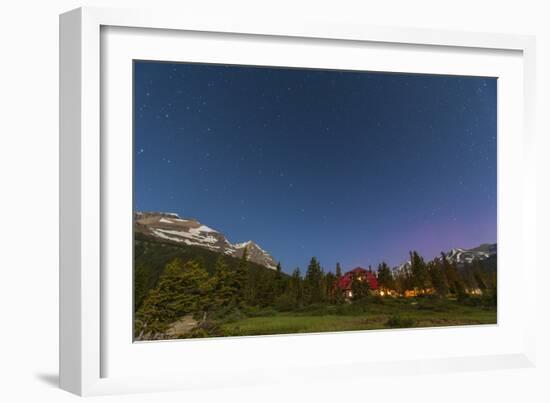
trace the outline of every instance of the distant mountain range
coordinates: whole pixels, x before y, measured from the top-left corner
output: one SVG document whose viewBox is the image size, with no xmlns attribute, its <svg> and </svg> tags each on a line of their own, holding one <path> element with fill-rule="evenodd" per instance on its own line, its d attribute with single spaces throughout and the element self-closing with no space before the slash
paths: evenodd
<svg viewBox="0 0 550 403">
<path fill-rule="evenodd" d="M 471 263 L 475 261 L 483 261 L 497 255 L 497 244 L 481 244 L 480 246 L 470 249 L 454 248 L 444 254 L 448 261 L 460 267 Z M 394 270 L 398 271 L 404 268 L 410 267 L 410 261 L 408 261 L 394 268 Z M 434 260 L 441 261 L 441 256 L 435 256 Z"/>
<path fill-rule="evenodd" d="M 215 252 L 222 253 L 237 258 L 241 258 L 245 247 L 248 254 L 249 260 L 273 270 L 276 270 L 276 262 L 272 256 L 257 244 L 251 240 L 239 243 L 232 243 L 220 232 L 207 226 L 202 224 L 197 220 L 192 218 L 186 219 L 180 217 L 174 213 L 150 212 L 137 212 L 135 215 L 135 230 L 140 233 L 160 239 L 171 242 L 201 247 Z"/>
<path fill-rule="evenodd" d="M 469 249 L 456 248 L 446 253 L 446 257 L 449 261 L 458 265 L 469 264 L 476 260 L 484 260 L 496 255 L 497 253 L 497 244 L 483 244 L 475 248 Z"/>
<path fill-rule="evenodd" d="M 196 246 L 237 258 L 241 257 L 245 248 L 247 249 L 249 260 L 265 267 L 275 270 L 277 263 L 271 255 L 252 240 L 239 243 L 231 243 L 224 234 L 201 223 L 197 220 L 192 218 L 182 218 L 174 213 L 152 212 L 136 212 L 135 217 L 135 231 L 159 239 L 175 243 Z M 454 248 L 444 254 L 450 262 L 455 264 L 459 267 L 469 264 L 477 260 L 482 261 L 497 255 L 497 244 L 483 244 L 472 249 Z M 411 266 L 409 261 L 397 266 L 393 270 L 397 271 Z M 433 260 L 440 260 L 441 256 L 435 256 Z"/>
</svg>

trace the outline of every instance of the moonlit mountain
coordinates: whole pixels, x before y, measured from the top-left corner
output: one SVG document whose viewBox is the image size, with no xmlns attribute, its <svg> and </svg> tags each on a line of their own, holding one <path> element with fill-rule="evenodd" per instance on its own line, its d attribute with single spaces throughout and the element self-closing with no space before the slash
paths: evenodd
<svg viewBox="0 0 550 403">
<path fill-rule="evenodd" d="M 242 257 L 245 247 L 248 253 L 249 260 L 253 262 L 274 270 L 276 269 L 276 262 L 271 255 L 254 242 L 250 240 L 245 242 L 237 243 L 232 243 L 220 232 L 207 226 L 192 218 L 185 219 L 180 217 L 174 213 L 150 212 L 137 212 L 135 215 L 135 230 L 146 235 L 175 243 L 201 247 L 219 253 L 238 258 Z"/>
<path fill-rule="evenodd" d="M 497 244 L 483 244 L 477 247 L 469 249 L 459 248 L 454 248 L 444 254 L 448 261 L 460 267 L 464 265 L 469 264 L 475 261 L 482 261 L 497 255 Z M 409 261 L 399 265 L 392 270 L 399 271 L 410 266 L 411 262 Z M 441 261 L 441 256 L 435 256 L 433 260 Z"/>
</svg>

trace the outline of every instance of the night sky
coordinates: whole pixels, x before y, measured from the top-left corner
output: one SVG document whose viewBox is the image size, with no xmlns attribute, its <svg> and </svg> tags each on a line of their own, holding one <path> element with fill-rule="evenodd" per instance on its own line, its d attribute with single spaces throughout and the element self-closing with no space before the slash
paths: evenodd
<svg viewBox="0 0 550 403">
<path fill-rule="evenodd" d="M 482 243 L 496 242 L 496 106 L 496 78 L 377 73 L 149 62 L 134 63 L 135 210 L 174 212 L 185 218 L 193 217 L 224 234 L 232 243 L 253 240 L 283 264 L 283 271 L 291 272 L 297 265 L 304 271 L 311 257 L 317 256 L 325 270 L 333 270 L 338 260 L 346 271 L 356 266 L 376 265 L 383 260 L 394 266 L 406 261 L 410 250 L 416 250 L 428 259 L 455 247 L 474 247 Z"/>
</svg>

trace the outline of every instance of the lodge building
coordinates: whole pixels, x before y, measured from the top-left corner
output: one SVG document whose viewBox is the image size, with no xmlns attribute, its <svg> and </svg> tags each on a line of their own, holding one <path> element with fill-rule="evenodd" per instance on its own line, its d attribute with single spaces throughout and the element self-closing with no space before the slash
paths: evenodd
<svg viewBox="0 0 550 403">
<path fill-rule="evenodd" d="M 347 300 L 353 298 L 352 283 L 354 279 L 361 281 L 366 281 L 369 285 L 369 289 L 377 293 L 379 292 L 378 282 L 375 273 L 370 269 L 365 269 L 361 267 L 357 267 L 352 270 L 344 274 L 340 279 L 337 285 L 339 289 L 343 292 Z"/>
</svg>

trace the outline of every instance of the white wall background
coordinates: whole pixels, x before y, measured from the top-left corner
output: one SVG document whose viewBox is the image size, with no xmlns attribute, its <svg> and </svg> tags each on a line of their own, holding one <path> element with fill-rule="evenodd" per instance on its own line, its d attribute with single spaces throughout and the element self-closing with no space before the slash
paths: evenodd
<svg viewBox="0 0 550 403">
<path fill-rule="evenodd" d="M 185 12 L 223 15 L 230 19 L 233 13 L 245 13 L 251 16 L 268 13 L 274 19 L 315 17 L 328 20 L 381 25 L 461 29 L 465 30 L 535 34 L 538 40 L 538 80 L 539 186 L 538 237 L 540 284 L 549 282 L 550 262 L 542 259 L 549 240 L 550 173 L 549 155 L 550 149 L 548 114 L 550 110 L 550 12 L 545 1 L 463 0 L 457 1 L 435 0 L 292 1 L 136 0 L 102 1 L 42 0 L 13 0 L 2 3 L 0 29 L 1 56 L 0 69 L 0 134 L 2 141 L 0 152 L 0 258 L 0 400 L 7 402 L 40 401 L 64 402 L 75 401 L 76 397 L 57 389 L 58 283 L 58 14 L 81 5 L 95 5 L 115 7 L 179 7 Z M 540 320 L 537 369 L 509 370 L 443 375 L 427 375 L 354 379 L 345 384 L 311 384 L 300 387 L 266 387 L 94 398 L 101 401 L 147 402 L 170 401 L 278 402 L 282 400 L 316 402 L 355 401 L 442 401 L 446 403 L 472 401 L 550 401 L 550 392 L 547 386 L 550 375 L 550 326 L 550 300 L 541 288 L 539 295 L 540 308 L 538 314 Z"/>
</svg>

